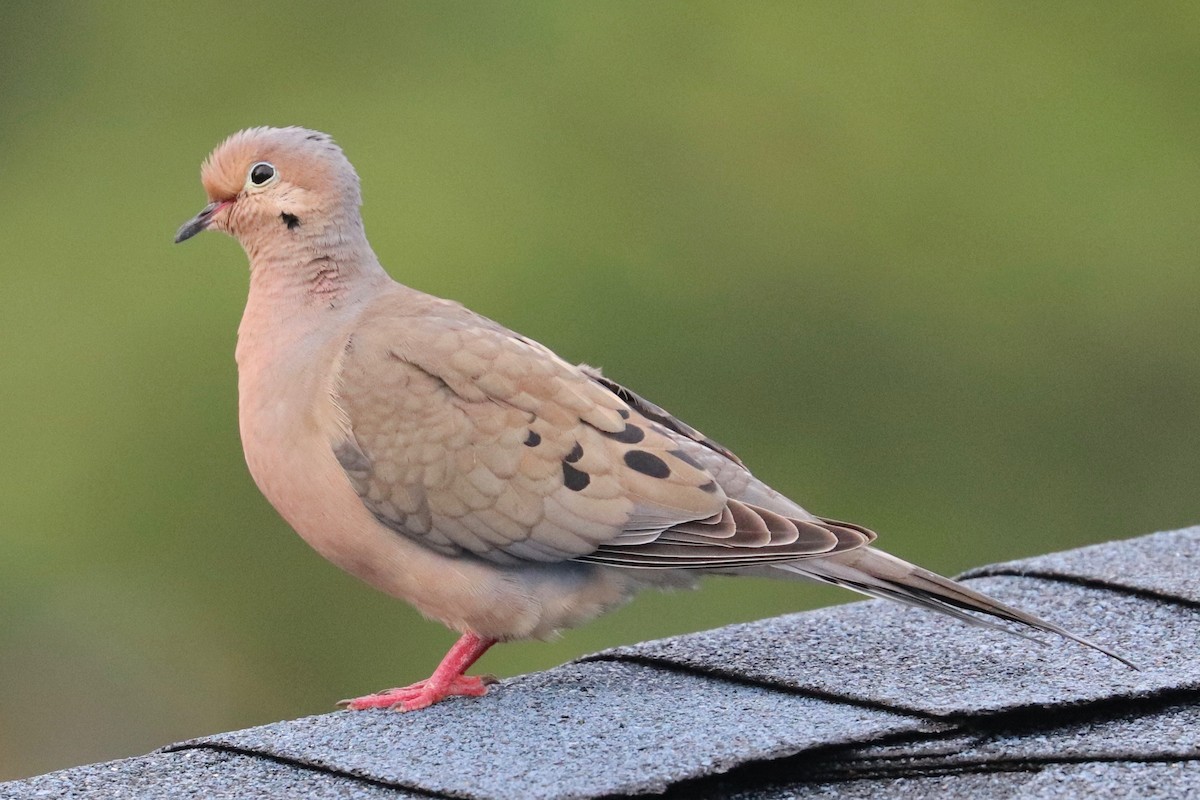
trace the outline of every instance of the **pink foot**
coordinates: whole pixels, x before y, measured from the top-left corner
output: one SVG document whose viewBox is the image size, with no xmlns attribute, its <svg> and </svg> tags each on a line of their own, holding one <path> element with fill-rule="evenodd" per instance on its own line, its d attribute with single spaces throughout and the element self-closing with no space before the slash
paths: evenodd
<svg viewBox="0 0 1200 800">
<path fill-rule="evenodd" d="M 431 685 L 431 680 L 424 680 L 407 687 L 394 688 L 381 692 L 349 700 L 343 700 L 339 704 L 351 710 L 361 710 L 373 708 L 382 708 L 398 711 L 413 711 L 425 708 L 452 696 L 469 696 L 478 697 L 486 694 L 488 685 L 498 682 L 494 676 L 468 676 L 460 675 L 453 678 L 448 685 L 440 687 Z"/>
<path fill-rule="evenodd" d="M 412 711 L 428 707 L 450 696 L 484 696 L 487 692 L 487 685 L 498 682 L 494 676 L 467 676 L 462 674 L 497 641 L 471 633 L 464 633 L 451 648 L 430 678 L 407 687 L 395 688 L 374 694 L 349 700 L 344 700 L 338 703 L 352 710 L 383 708 L 400 711 Z"/>
</svg>

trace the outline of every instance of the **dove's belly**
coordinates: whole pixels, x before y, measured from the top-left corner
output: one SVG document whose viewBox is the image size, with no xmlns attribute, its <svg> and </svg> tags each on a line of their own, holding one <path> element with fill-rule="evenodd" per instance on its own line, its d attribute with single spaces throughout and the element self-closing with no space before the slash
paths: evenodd
<svg viewBox="0 0 1200 800">
<path fill-rule="evenodd" d="M 540 564 L 514 568 L 498 566 L 475 558 L 444 556 L 380 524 L 359 499 L 334 454 L 333 444 L 346 436 L 325 375 L 299 373 L 284 379 L 279 372 L 288 368 L 285 358 L 256 358 L 249 348 L 239 347 L 239 419 L 244 450 L 250 473 L 266 498 L 305 541 L 329 561 L 383 591 L 408 602 L 425 615 L 455 629 L 502 640 L 549 636 L 559 629 L 578 625 L 625 601 L 641 586 L 636 574 L 578 563 Z M 245 364 L 271 364 L 266 370 L 247 369 Z M 280 385 L 296 387 L 294 391 L 279 392 Z M 333 357 L 323 362 L 333 367 Z"/>
</svg>

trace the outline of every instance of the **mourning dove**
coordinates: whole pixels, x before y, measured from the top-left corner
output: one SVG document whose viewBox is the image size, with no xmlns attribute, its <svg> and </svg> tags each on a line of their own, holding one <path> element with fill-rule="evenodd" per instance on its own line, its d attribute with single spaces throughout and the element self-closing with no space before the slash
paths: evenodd
<svg viewBox="0 0 1200 800">
<path fill-rule="evenodd" d="M 250 261 L 249 297 L 238 332 L 239 420 L 246 461 L 257 486 L 286 520 L 321 556 L 462 634 L 428 680 L 345 702 L 352 708 L 419 709 L 453 695 L 484 695 L 486 682 L 463 673 L 495 642 L 549 636 L 619 606 L 644 587 L 689 586 L 696 576 L 713 573 L 813 579 L 987 625 L 975 612 L 1055 634 L 1120 657 L 1061 628 L 870 546 L 877 534 L 859 526 L 815 516 L 753 476 L 735 455 L 662 409 L 586 365 L 574 366 L 537 343 L 461 306 L 394 282 L 381 266 L 364 233 L 357 173 L 329 135 L 297 127 L 257 128 L 236 132 L 212 152 L 201 168 L 209 205 L 177 231 L 176 243 L 212 228 L 239 240 Z"/>
</svg>

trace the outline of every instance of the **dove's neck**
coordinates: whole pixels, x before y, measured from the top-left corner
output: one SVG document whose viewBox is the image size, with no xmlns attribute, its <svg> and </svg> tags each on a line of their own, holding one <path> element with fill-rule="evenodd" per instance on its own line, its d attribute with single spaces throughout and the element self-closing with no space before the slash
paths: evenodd
<svg viewBox="0 0 1200 800">
<path fill-rule="evenodd" d="M 358 313 L 365 302 L 391 283 L 359 226 L 329 226 L 323 231 L 310 230 L 303 236 L 288 237 L 271 243 L 270 247 L 245 247 L 251 263 L 249 294 L 239 333 L 239 363 L 249 351 L 256 351 L 259 357 L 276 358 L 319 332 L 336 330 L 341 322 Z"/>
<path fill-rule="evenodd" d="M 388 278 L 371 248 L 360 224 L 344 225 L 330 224 L 319 230 L 304 230 L 302 235 L 277 237 L 266 247 L 246 246 L 250 262 L 250 301 L 272 305 L 290 316 L 301 307 L 335 309 L 354 299 L 359 292 L 369 290 Z"/>
</svg>

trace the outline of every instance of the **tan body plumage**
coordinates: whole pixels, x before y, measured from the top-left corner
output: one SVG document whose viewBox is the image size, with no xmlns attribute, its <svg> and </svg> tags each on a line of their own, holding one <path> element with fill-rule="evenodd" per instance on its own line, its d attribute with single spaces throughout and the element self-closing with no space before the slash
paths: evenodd
<svg viewBox="0 0 1200 800">
<path fill-rule="evenodd" d="M 964 608 L 1080 640 L 1059 628 L 870 547 L 876 535 L 856 526 L 818 518 L 753 477 L 732 454 L 675 418 L 590 368 L 568 364 L 550 350 L 460 306 L 395 283 L 380 266 L 363 233 L 357 175 L 326 135 L 298 128 L 258 128 L 235 134 L 212 153 L 201 174 L 211 202 L 176 238 L 181 241 L 208 227 L 236 235 L 251 260 L 250 292 L 238 339 L 240 422 L 247 463 L 260 490 L 305 540 L 330 561 L 465 635 L 430 681 L 351 702 L 352 707 L 421 707 L 450 694 L 481 694 L 486 688 L 460 673 L 494 641 L 544 636 L 585 621 L 623 602 L 646 585 L 686 585 L 703 572 L 806 577 L 980 621 Z"/>
</svg>

